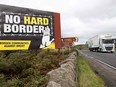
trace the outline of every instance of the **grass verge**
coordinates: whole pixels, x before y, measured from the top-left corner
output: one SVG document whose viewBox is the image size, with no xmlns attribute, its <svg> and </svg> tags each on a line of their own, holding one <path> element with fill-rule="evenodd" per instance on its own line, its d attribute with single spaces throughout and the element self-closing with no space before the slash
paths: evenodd
<svg viewBox="0 0 116 87">
<path fill-rule="evenodd" d="M 78 81 L 79 87 L 106 87 L 104 81 L 96 74 L 94 72 L 90 66 L 88 62 L 83 56 L 79 56 L 78 61 L 78 66 L 77 64 L 78 68 Z"/>
</svg>

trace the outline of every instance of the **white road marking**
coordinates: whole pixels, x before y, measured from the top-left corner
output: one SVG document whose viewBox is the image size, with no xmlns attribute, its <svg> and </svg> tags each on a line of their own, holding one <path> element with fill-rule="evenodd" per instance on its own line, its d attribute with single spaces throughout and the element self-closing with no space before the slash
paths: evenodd
<svg viewBox="0 0 116 87">
<path fill-rule="evenodd" d="M 113 69 L 116 70 L 116 68 L 100 60 L 96 59 L 97 61 Z"/>
<path fill-rule="evenodd" d="M 82 52 L 79 52 L 89 58 L 93 59 L 94 58 L 96 60 L 101 63 L 115 70 L 116 70 L 116 68 L 100 60 L 96 59 L 94 57 L 90 56 L 87 55 Z"/>
</svg>

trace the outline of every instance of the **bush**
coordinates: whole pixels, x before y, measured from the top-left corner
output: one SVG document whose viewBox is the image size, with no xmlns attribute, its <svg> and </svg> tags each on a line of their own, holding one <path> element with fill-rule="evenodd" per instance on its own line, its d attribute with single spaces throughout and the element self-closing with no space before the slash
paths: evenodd
<svg viewBox="0 0 116 87">
<path fill-rule="evenodd" d="M 24 87 L 24 85 L 22 81 L 21 82 L 18 78 L 14 78 L 12 79 L 7 81 L 6 87 Z"/>
<path fill-rule="evenodd" d="M 4 51 L 6 52 L 0 52 L 1 56 L 0 57 L 0 87 L 45 87 L 48 81 L 48 79 L 46 75 L 49 71 L 58 67 L 59 67 L 58 61 L 59 63 L 57 56 L 58 58 L 58 54 L 57 50 L 52 50 L 48 49 L 50 50 L 42 50 L 40 51 L 39 49 L 37 56 L 36 56 L 34 51 L 20 51 L 12 52 L 8 51 L 10 52 Z M 64 50 L 64 53 L 67 54 L 62 56 L 66 56 L 68 53 L 68 52 Z"/>
<path fill-rule="evenodd" d="M 6 56 L 4 52 L 0 52 L 0 58 L 4 58 Z"/>
</svg>

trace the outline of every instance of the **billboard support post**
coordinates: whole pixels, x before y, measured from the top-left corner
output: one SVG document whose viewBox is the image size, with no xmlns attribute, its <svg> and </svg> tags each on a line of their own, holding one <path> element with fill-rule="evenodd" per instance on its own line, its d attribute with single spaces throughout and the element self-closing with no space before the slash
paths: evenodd
<svg viewBox="0 0 116 87">
<path fill-rule="evenodd" d="M 37 57 L 37 52 L 38 52 L 36 48 L 35 50 L 35 54 Z"/>
<path fill-rule="evenodd" d="M 58 62 L 60 63 L 62 59 L 61 58 L 61 50 L 62 49 L 58 48 Z"/>
</svg>

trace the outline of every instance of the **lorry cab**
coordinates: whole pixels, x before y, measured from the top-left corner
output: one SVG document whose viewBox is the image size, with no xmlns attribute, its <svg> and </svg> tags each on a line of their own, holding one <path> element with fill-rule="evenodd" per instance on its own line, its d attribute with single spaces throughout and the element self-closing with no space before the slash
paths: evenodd
<svg viewBox="0 0 116 87">
<path fill-rule="evenodd" d="M 115 49 L 114 40 L 115 39 L 111 38 L 107 39 L 109 38 L 103 38 L 105 39 L 101 39 L 100 44 L 100 51 L 105 52 L 114 52 L 115 51 L 114 47 Z"/>
</svg>

